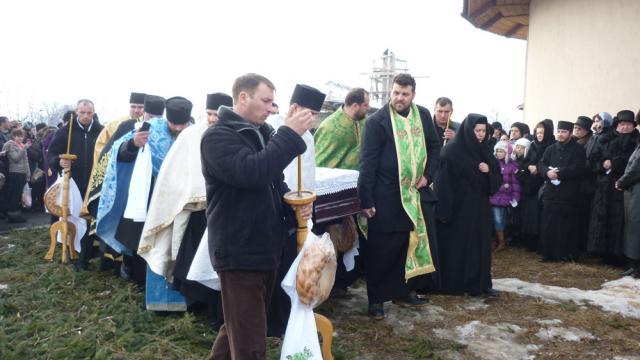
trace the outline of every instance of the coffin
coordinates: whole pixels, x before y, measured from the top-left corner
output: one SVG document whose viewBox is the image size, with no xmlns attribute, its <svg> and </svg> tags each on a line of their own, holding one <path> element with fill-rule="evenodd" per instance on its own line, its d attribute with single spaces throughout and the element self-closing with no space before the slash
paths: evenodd
<svg viewBox="0 0 640 360">
<path fill-rule="evenodd" d="M 322 223 L 331 221 L 336 219 L 355 214 L 360 212 L 360 203 L 357 191 L 357 185 L 359 172 L 355 170 L 335 169 L 317 167 L 315 175 L 317 200 L 314 203 L 314 213 L 313 217 L 314 223 Z"/>
</svg>

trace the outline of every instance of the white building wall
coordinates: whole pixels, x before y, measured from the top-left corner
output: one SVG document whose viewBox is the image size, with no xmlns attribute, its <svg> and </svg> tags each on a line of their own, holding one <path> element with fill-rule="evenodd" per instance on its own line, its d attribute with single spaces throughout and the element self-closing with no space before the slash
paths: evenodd
<svg viewBox="0 0 640 360">
<path fill-rule="evenodd" d="M 592 116 L 600 111 L 607 111 L 614 115 L 618 110 L 629 109 L 635 112 L 640 108 L 640 0 L 532 0 L 530 6 L 530 19 L 526 70 L 524 119 L 530 126 L 546 118 L 573 121 L 580 115 Z"/>
</svg>

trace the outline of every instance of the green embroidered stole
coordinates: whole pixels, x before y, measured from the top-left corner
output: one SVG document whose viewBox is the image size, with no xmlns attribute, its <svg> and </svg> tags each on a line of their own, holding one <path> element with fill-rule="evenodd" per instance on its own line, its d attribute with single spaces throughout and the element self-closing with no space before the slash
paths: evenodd
<svg viewBox="0 0 640 360">
<path fill-rule="evenodd" d="M 427 163 L 427 157 L 426 146 L 422 124 L 417 106 L 412 103 L 409 115 L 405 118 L 398 114 L 393 107 L 389 106 L 398 162 L 400 190 L 403 208 L 413 223 L 415 229 L 410 232 L 409 245 L 405 266 L 405 280 L 435 271 L 430 252 L 426 225 L 422 210 L 419 192 L 415 185 L 423 174 Z"/>
</svg>

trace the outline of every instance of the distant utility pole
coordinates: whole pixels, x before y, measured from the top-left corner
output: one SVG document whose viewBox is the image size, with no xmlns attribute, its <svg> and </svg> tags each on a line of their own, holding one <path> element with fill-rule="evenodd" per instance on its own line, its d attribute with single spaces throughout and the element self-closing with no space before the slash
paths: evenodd
<svg viewBox="0 0 640 360">
<path fill-rule="evenodd" d="M 371 82 L 370 95 L 372 101 L 378 101 L 382 105 L 386 104 L 389 100 L 391 91 L 393 84 L 393 80 L 395 76 L 401 73 L 408 73 L 407 61 L 402 59 L 397 58 L 393 51 L 386 49 L 383 53 L 382 57 L 374 61 L 373 64 L 372 72 L 364 74 L 369 76 Z M 414 76 L 414 78 L 425 77 L 427 76 Z"/>
</svg>

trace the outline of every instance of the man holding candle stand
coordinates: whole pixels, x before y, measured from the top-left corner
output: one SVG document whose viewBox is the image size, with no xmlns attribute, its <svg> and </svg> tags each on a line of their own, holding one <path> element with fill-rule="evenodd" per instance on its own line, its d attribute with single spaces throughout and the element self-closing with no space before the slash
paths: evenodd
<svg viewBox="0 0 640 360">
<path fill-rule="evenodd" d="M 48 150 L 47 158 L 49 162 L 49 166 L 53 171 L 60 172 L 64 169 L 71 169 L 71 176 L 78 187 L 81 195 L 84 196 L 88 185 L 89 179 L 93 164 L 93 158 L 95 143 L 98 136 L 103 128 L 101 124 L 93 119 L 95 108 L 93 102 L 87 99 L 82 99 L 78 101 L 76 108 L 77 119 L 72 119 L 68 124 L 57 130 L 51 143 Z M 88 267 L 88 262 L 91 258 L 93 254 L 93 240 L 86 233 L 81 240 L 81 248 L 80 259 L 75 265 L 78 270 L 86 270 Z M 61 159 L 59 156 L 67 151 L 67 144 L 70 143 L 70 153 L 76 155 L 77 159 L 72 162 L 66 159 Z M 71 139 L 69 139 L 69 126 L 72 126 Z"/>
<path fill-rule="evenodd" d="M 272 111 L 275 87 L 271 81 L 261 75 L 249 73 L 236 79 L 232 89 L 234 108 L 219 107 L 219 123 L 205 131 L 201 142 L 202 168 L 206 183 L 207 199 L 207 221 L 211 261 L 220 279 L 225 324 L 221 327 L 210 354 L 209 359 L 261 359 L 266 357 L 266 336 L 267 310 L 278 279 L 278 269 L 289 231 L 296 223 L 292 209 L 283 200 L 283 195 L 289 190 L 283 179 L 283 170 L 299 155 L 305 152 L 306 146 L 302 136 L 312 125 L 313 118 L 324 101 L 324 94 L 310 87 L 298 86 L 292 97 L 292 104 L 282 126 L 276 130 L 264 122 Z M 308 220 L 311 216 L 311 204 L 301 208 L 301 215 Z"/>
</svg>

